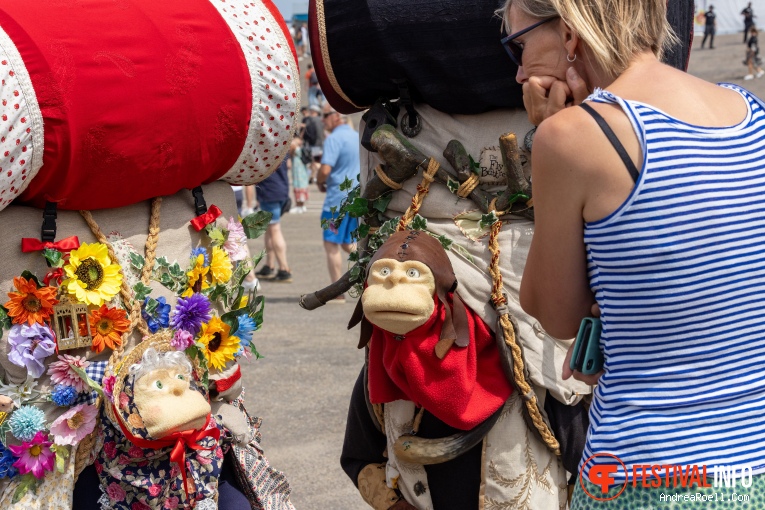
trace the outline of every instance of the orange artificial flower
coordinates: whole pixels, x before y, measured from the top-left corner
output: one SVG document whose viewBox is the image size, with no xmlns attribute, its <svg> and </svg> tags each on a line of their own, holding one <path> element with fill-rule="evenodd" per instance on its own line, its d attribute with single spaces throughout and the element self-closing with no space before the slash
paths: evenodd
<svg viewBox="0 0 765 510">
<path fill-rule="evenodd" d="M 14 280 L 14 285 L 18 292 L 9 292 L 8 296 L 12 299 L 3 305 L 8 311 L 8 315 L 13 318 L 13 323 L 18 324 L 22 324 L 26 322 L 30 326 L 36 323 L 42 324 L 49 319 L 53 311 L 53 306 L 60 302 L 56 298 L 56 288 L 47 286 L 38 288 L 34 280 L 28 280 L 23 277 L 16 277 Z"/>
<path fill-rule="evenodd" d="M 121 335 L 130 328 L 130 323 L 124 310 L 117 308 L 108 308 L 104 304 L 100 308 L 92 311 L 89 318 L 92 338 L 93 339 L 92 350 L 99 354 L 106 346 L 113 350 L 121 345 Z"/>
</svg>

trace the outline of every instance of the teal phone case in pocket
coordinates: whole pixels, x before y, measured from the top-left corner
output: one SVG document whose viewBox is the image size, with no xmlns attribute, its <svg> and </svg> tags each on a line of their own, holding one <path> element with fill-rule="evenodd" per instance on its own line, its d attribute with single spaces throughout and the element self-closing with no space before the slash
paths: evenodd
<svg viewBox="0 0 765 510">
<path fill-rule="evenodd" d="M 569 365 L 572 370 L 578 371 L 586 375 L 596 374 L 602 370 L 604 361 L 603 355 L 600 348 L 601 322 L 598 318 L 587 317 L 582 320 L 575 342 L 574 348 Z"/>
</svg>

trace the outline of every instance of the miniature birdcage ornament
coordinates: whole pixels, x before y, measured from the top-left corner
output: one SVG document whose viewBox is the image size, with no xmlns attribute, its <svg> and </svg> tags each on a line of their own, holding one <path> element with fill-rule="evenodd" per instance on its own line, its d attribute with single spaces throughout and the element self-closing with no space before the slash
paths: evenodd
<svg viewBox="0 0 765 510">
<path fill-rule="evenodd" d="M 90 347 L 92 346 L 92 338 L 90 331 L 88 316 L 89 314 L 86 304 L 72 302 L 68 297 L 64 297 L 59 303 L 53 307 L 54 313 L 53 320 L 53 324 L 56 335 L 58 351 Z"/>
</svg>

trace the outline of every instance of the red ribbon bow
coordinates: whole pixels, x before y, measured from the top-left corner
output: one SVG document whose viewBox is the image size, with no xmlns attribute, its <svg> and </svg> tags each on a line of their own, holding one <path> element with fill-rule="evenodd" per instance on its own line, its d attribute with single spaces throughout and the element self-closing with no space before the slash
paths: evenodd
<svg viewBox="0 0 765 510">
<path fill-rule="evenodd" d="M 206 226 L 213 222 L 222 215 L 222 211 L 215 205 L 211 205 L 208 210 L 208 212 L 197 217 L 191 220 L 191 224 L 195 229 L 196 231 L 200 231 Z"/>
<path fill-rule="evenodd" d="M 173 446 L 170 455 L 170 460 L 178 465 L 181 471 L 184 490 L 189 504 L 191 500 L 187 484 L 187 470 L 185 462 L 186 447 L 195 450 L 212 450 L 217 447 L 220 436 L 220 431 L 217 427 L 209 428 L 212 415 L 208 415 L 205 425 L 199 430 L 176 432 L 157 440 L 150 440 L 135 436 L 126 428 L 117 409 L 113 406 L 114 412 L 121 429 L 126 438 L 135 445 L 144 449 L 158 449 Z M 216 442 L 208 448 L 197 443 L 201 440 L 208 437 L 214 438 Z"/>
<path fill-rule="evenodd" d="M 79 240 L 77 236 L 70 236 L 54 243 L 49 241 L 43 242 L 34 238 L 22 238 L 22 252 L 27 253 L 35 251 L 41 251 L 45 249 L 55 249 L 64 252 L 70 251 L 79 248 L 80 244 Z"/>
</svg>

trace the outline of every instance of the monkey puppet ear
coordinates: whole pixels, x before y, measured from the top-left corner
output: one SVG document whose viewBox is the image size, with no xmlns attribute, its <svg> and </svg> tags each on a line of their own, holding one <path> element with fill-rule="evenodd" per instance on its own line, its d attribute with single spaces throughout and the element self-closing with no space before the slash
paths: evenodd
<svg viewBox="0 0 765 510">
<path fill-rule="evenodd" d="M 353 314 L 349 322 L 347 329 L 351 329 L 358 324 L 361 323 L 360 336 L 358 346 L 359 349 L 364 348 L 369 342 L 373 332 L 372 324 L 365 318 L 363 311 L 362 299 L 359 299 Z"/>
<path fill-rule="evenodd" d="M 450 348 L 455 343 L 460 347 L 468 347 L 470 340 L 470 332 L 466 308 L 456 292 L 453 292 L 457 287 L 456 282 L 451 288 L 453 304 L 451 310 L 445 296 L 439 293 L 438 297 L 445 309 L 445 317 L 439 341 L 435 347 L 436 356 L 440 359 L 444 359 Z"/>
</svg>

